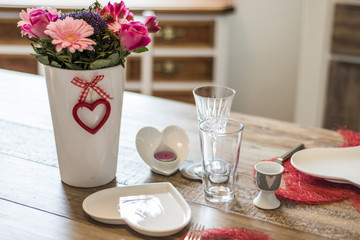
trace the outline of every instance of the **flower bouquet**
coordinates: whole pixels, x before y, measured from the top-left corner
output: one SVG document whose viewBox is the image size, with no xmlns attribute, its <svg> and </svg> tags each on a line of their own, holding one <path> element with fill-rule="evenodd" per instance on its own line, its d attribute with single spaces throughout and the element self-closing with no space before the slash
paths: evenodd
<svg viewBox="0 0 360 240">
<path fill-rule="evenodd" d="M 76 10 L 69 13 L 62 13 L 52 8 L 46 8 L 29 9 L 21 11 L 20 16 L 22 20 L 18 22 L 22 35 L 28 37 L 34 49 L 37 60 L 44 65 L 46 82 L 47 86 L 61 178 L 68 185 L 79 187 L 94 187 L 103 185 L 113 180 L 116 174 L 122 109 L 122 104 L 125 79 L 125 65 L 126 57 L 133 52 L 138 53 L 147 51 L 146 47 L 151 41 L 149 34 L 160 30 L 155 16 L 148 16 L 143 23 L 134 20 L 134 16 L 123 2 L 110 4 L 103 7 L 96 1 L 89 9 Z"/>
<path fill-rule="evenodd" d="M 124 65 L 127 56 L 133 52 L 136 53 L 147 51 L 146 47 L 151 41 L 149 33 L 157 33 L 160 29 L 156 20 L 156 16 L 150 16 L 146 18 L 144 24 L 138 21 L 134 21 L 134 15 L 125 5 L 123 1 L 111 4 L 110 1 L 107 6 L 103 7 L 97 1 L 87 9 L 78 10 L 68 13 L 62 13 L 53 8 L 28 8 L 26 11 L 22 10 L 20 16 L 22 20 L 18 22 L 18 27 L 21 27 L 21 32 L 22 36 L 28 36 L 35 53 L 34 55 L 40 63 L 60 68 L 79 70 L 97 69 L 110 67 L 118 65 Z"/>
</svg>

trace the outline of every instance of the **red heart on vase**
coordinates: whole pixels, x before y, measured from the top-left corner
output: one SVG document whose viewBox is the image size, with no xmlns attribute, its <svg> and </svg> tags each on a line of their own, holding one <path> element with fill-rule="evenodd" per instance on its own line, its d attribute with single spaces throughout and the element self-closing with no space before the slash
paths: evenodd
<svg viewBox="0 0 360 240">
<path fill-rule="evenodd" d="M 92 134 L 94 134 L 104 125 L 108 118 L 110 114 L 111 109 L 111 105 L 110 104 L 107 100 L 103 99 L 100 99 L 90 104 L 85 102 L 80 102 L 75 105 L 72 112 L 74 118 L 77 123 L 83 128 L 87 131 Z M 106 108 L 105 114 L 101 120 L 95 128 L 91 128 L 84 123 L 79 117 L 78 114 L 78 109 L 82 107 L 85 107 L 92 111 L 100 104 L 104 104 Z"/>
</svg>

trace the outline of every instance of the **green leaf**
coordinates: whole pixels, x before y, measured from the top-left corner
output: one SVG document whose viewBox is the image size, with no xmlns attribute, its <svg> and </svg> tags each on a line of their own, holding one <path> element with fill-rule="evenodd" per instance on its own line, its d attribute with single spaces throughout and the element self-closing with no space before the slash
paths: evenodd
<svg viewBox="0 0 360 240">
<path fill-rule="evenodd" d="M 52 52 L 54 51 L 49 50 L 45 52 L 47 53 L 45 54 L 55 57 L 56 55 L 56 53 Z"/>
<path fill-rule="evenodd" d="M 65 62 L 65 64 L 69 69 L 76 70 L 83 70 L 81 67 L 75 64 L 70 64 L 72 63 Z"/>
<path fill-rule="evenodd" d="M 136 53 L 140 53 L 148 51 L 148 49 L 144 46 L 142 47 L 137 49 L 132 52 Z"/>
<path fill-rule="evenodd" d="M 118 64 L 119 63 L 119 59 L 120 57 L 119 53 L 114 53 L 110 55 L 107 59 L 111 60 L 110 61 L 110 66 L 114 66 Z"/>
<path fill-rule="evenodd" d="M 37 55 L 36 58 L 39 62 L 45 65 L 50 65 L 50 63 L 48 57 L 49 56 Z"/>
<path fill-rule="evenodd" d="M 39 54 L 39 51 L 37 47 L 35 47 L 31 42 L 31 45 L 36 54 Z"/>
<path fill-rule="evenodd" d="M 58 55 L 56 56 L 59 60 L 64 61 L 70 62 L 71 61 L 71 57 L 66 55 Z"/>
<path fill-rule="evenodd" d="M 51 61 L 51 66 L 52 66 L 56 67 L 61 68 L 61 66 L 58 62 L 54 61 Z"/>
<path fill-rule="evenodd" d="M 110 63 L 111 65 L 111 60 L 109 59 L 101 59 L 97 60 L 90 64 L 89 68 L 92 69 L 96 69 L 105 68 L 111 66 Z"/>
</svg>

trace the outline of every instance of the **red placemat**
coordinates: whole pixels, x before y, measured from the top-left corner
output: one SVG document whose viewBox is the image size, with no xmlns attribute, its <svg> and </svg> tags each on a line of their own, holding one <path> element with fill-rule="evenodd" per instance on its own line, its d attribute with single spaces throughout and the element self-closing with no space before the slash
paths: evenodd
<svg viewBox="0 0 360 240">
<path fill-rule="evenodd" d="M 256 230 L 251 230 L 244 228 L 235 227 L 233 228 L 228 227 L 224 227 L 222 228 L 218 228 L 206 229 L 202 237 L 202 240 L 221 239 L 246 240 L 244 239 L 251 240 L 272 240 L 272 238 L 266 234 L 260 231 Z"/>
<path fill-rule="evenodd" d="M 223 227 L 221 228 L 215 228 L 205 229 L 204 233 L 202 237 L 202 240 L 211 240 L 216 239 L 220 240 L 222 239 L 241 240 L 272 240 L 272 238 L 266 234 L 260 231 L 256 230 L 250 230 L 245 228 L 233 227 Z M 184 236 L 182 239 L 186 238 Z"/>
<path fill-rule="evenodd" d="M 360 189 L 355 186 L 348 184 L 342 184 L 330 182 L 320 178 L 314 177 L 298 171 L 292 166 L 290 161 L 283 162 L 284 170 L 282 179 L 285 184 L 285 188 L 279 188 L 275 193 L 278 197 L 295 202 L 309 204 L 319 204 L 342 201 L 348 199 L 359 212 L 360 210 Z M 341 147 L 351 147 L 360 145 L 360 133 L 349 130 L 344 130 L 342 129 L 337 131 L 343 136 L 344 143 Z M 274 161 L 275 159 L 270 159 L 270 161 Z"/>
</svg>

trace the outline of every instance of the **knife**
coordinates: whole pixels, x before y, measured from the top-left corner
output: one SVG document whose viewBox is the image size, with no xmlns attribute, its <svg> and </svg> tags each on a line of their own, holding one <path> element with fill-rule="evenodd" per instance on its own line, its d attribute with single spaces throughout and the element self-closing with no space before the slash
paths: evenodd
<svg viewBox="0 0 360 240">
<path fill-rule="evenodd" d="M 292 155 L 296 152 L 303 149 L 304 148 L 304 144 L 301 143 L 297 145 L 296 146 L 289 150 L 285 153 L 276 159 L 274 162 L 281 164 Z"/>
</svg>

